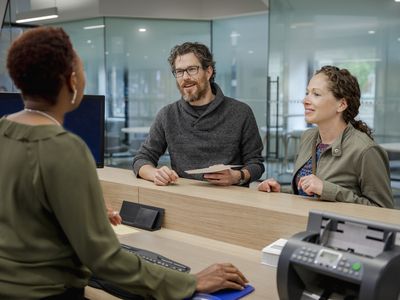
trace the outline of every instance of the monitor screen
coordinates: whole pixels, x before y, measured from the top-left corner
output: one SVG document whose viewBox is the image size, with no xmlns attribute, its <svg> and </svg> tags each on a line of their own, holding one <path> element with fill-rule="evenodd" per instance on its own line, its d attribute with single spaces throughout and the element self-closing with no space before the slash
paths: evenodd
<svg viewBox="0 0 400 300">
<path fill-rule="evenodd" d="M 101 95 L 85 95 L 79 107 L 75 110 L 66 114 L 64 122 L 64 127 L 68 130 L 78 135 L 85 141 L 92 153 L 96 162 L 97 167 L 99 168 L 104 166 L 104 121 L 105 117 L 104 113 L 105 97 Z M 16 112 L 23 109 L 23 104 L 21 96 L 19 93 L 0 93 L 0 117 Z"/>
</svg>

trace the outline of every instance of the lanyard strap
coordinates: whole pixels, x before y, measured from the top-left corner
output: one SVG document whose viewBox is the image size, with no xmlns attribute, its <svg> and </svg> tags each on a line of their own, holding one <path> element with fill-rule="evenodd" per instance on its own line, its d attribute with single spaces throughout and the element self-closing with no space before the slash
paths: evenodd
<svg viewBox="0 0 400 300">
<path fill-rule="evenodd" d="M 313 146 L 312 151 L 312 174 L 315 175 L 316 175 L 317 160 L 316 155 L 316 150 L 317 146 Z"/>
<path fill-rule="evenodd" d="M 319 144 L 318 141 L 318 136 L 313 140 L 312 155 L 312 174 L 315 175 L 316 175 L 317 163 L 317 145 Z"/>
</svg>

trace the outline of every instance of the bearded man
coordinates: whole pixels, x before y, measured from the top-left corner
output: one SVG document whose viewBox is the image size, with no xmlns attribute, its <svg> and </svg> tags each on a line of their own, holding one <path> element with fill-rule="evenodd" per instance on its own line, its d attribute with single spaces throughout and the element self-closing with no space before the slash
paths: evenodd
<svg viewBox="0 0 400 300">
<path fill-rule="evenodd" d="M 157 185 L 167 185 L 176 181 L 180 177 L 201 180 L 206 180 L 213 184 L 226 186 L 231 185 L 237 185 L 248 186 L 250 182 L 259 179 L 264 171 L 263 159 L 261 154 L 263 147 L 257 124 L 253 112 L 247 104 L 225 96 L 219 87 L 214 81 L 215 75 L 215 64 L 211 52 L 204 44 L 186 42 L 173 48 L 168 59 L 179 90 L 181 94 L 181 99 L 162 108 L 157 115 L 155 120 L 150 129 L 149 136 L 140 148 L 133 161 L 133 169 L 136 176 L 153 182 Z M 208 167 L 216 164 L 237 165 L 242 166 L 240 170 L 229 169 L 214 173 L 189 175 L 186 170 Z M 172 168 L 165 166 L 157 168 L 159 158 L 168 149 Z"/>
</svg>

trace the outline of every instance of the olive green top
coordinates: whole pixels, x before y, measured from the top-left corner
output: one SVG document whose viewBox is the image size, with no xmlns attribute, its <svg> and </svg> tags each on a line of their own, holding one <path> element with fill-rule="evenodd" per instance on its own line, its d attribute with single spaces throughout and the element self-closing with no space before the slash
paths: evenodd
<svg viewBox="0 0 400 300">
<path fill-rule="evenodd" d="M 321 155 L 317 163 L 316 170 L 316 176 L 320 178 L 323 182 L 323 187 L 321 199 L 329 201 L 336 201 L 393 208 L 393 198 L 390 185 L 390 174 L 388 157 L 385 151 L 364 133 L 356 129 L 349 123 L 343 133 Z M 296 174 L 311 157 L 313 149 L 320 141 L 318 128 L 313 128 L 306 131 L 302 136 L 293 174 Z M 292 189 L 296 192 L 295 179 L 295 175 L 292 184 Z"/>
<path fill-rule="evenodd" d="M 151 296 L 157 299 L 182 299 L 194 293 L 196 284 L 194 275 L 177 272 L 141 260 L 137 256 L 122 250 L 115 234 L 108 220 L 101 190 L 93 158 L 85 143 L 77 136 L 56 125 L 44 125 L 32 126 L 16 123 L 1 117 L 0 122 L 0 287 L 0 299 L 36 299 L 64 292 L 65 287 L 85 287 L 92 272 L 97 276 L 114 283 L 126 290 L 147 297 Z"/>
</svg>

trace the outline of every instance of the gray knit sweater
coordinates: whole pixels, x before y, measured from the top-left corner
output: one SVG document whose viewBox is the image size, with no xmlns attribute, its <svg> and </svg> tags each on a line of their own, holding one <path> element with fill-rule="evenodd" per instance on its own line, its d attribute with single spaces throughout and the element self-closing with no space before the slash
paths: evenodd
<svg viewBox="0 0 400 300">
<path fill-rule="evenodd" d="M 189 175 L 183 171 L 187 170 L 206 167 L 216 164 L 227 164 L 244 165 L 251 175 L 251 181 L 259 179 L 264 171 L 263 158 L 261 154 L 263 147 L 254 115 L 250 107 L 246 104 L 234 99 L 224 96 L 218 85 L 214 84 L 213 89 L 216 95 L 215 99 L 210 103 L 205 111 L 200 116 L 192 106 L 182 99 L 177 101 L 162 108 L 157 115 L 155 120 L 151 127 L 147 140 L 143 143 L 133 161 L 133 169 L 137 177 L 140 168 L 146 164 L 156 166 L 160 157 L 168 149 L 170 156 L 172 169 L 181 177 L 202 180 L 202 175 Z"/>
</svg>

